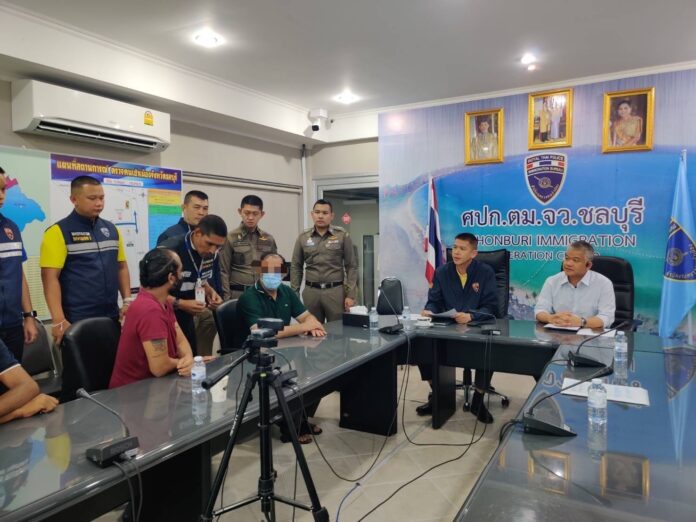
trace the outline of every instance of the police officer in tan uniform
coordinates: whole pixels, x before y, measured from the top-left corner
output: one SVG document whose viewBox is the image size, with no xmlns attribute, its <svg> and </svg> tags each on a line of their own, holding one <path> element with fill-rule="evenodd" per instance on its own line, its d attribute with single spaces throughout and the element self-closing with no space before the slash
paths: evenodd
<svg viewBox="0 0 696 522">
<path fill-rule="evenodd" d="M 356 296 L 358 267 L 352 241 L 348 233 L 343 228 L 330 225 L 335 216 L 331 203 L 320 198 L 314 205 L 311 214 L 315 226 L 299 235 L 294 248 L 291 266 L 291 287 L 298 292 L 304 275 L 306 276 L 305 287 L 302 296 L 305 306 L 320 322 L 337 320 L 342 317 L 342 313 L 354 305 Z"/>
<path fill-rule="evenodd" d="M 242 219 L 240 226 L 229 232 L 225 243 L 219 255 L 221 267 L 221 283 L 224 300 L 237 299 L 249 287 L 255 285 L 255 273 L 252 267 L 252 262 L 257 261 L 266 253 L 277 253 L 277 247 L 273 236 L 258 228 L 258 223 L 265 214 L 263 210 L 263 201 L 256 195 L 247 195 L 242 200 L 238 211 Z"/>
</svg>

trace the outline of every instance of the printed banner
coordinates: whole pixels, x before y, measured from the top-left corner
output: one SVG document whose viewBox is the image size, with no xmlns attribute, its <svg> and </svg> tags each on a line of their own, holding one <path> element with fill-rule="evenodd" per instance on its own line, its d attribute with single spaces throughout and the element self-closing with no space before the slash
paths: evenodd
<svg viewBox="0 0 696 522">
<path fill-rule="evenodd" d="M 381 277 L 396 276 L 404 283 L 407 302 L 416 311 L 426 303 L 428 285 L 423 273 L 427 258 L 423 246 L 428 230 L 428 178 L 433 177 L 438 198 L 440 229 L 443 243 L 450 248 L 457 233 L 471 231 L 479 238 L 479 250 L 507 249 L 511 251 L 511 282 L 510 313 L 517 318 L 532 319 L 536 297 L 547 277 L 559 271 L 565 248 L 576 239 L 591 242 L 599 254 L 628 258 L 634 269 L 636 292 L 636 317 L 644 321 L 643 330 L 656 333 L 671 207 L 681 148 L 696 152 L 696 120 L 687 116 L 696 110 L 696 99 L 691 95 L 696 76 L 696 71 L 682 71 L 573 87 L 574 114 L 571 146 L 551 150 L 529 151 L 528 132 L 538 135 L 538 117 L 530 126 L 526 94 L 379 115 Z M 602 153 L 603 127 L 617 122 L 603 122 L 603 93 L 631 89 L 655 89 L 653 150 Z M 502 162 L 465 166 L 464 114 L 503 108 L 505 125 Z M 696 184 L 691 180 L 691 195 Z"/>
</svg>

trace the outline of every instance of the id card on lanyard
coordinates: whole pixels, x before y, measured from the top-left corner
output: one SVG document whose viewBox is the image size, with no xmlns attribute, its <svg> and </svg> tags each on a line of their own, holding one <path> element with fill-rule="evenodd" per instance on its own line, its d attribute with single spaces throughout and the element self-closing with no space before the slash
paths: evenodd
<svg viewBox="0 0 696 522">
<path fill-rule="evenodd" d="M 202 304 L 206 304 L 205 287 L 204 289 L 205 284 L 201 278 L 201 272 L 204 260 L 201 256 L 201 261 L 199 266 L 197 266 L 193 257 L 192 253 L 190 231 L 187 238 L 186 243 L 187 250 L 193 266 L 196 271 L 197 277 L 195 285 L 195 300 Z"/>
</svg>

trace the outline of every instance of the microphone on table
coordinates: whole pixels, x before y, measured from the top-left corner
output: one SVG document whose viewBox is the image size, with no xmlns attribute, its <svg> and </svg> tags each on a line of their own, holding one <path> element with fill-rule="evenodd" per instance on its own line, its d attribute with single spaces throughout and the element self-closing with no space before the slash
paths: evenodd
<svg viewBox="0 0 696 522">
<path fill-rule="evenodd" d="M 114 410 L 93 397 L 92 395 L 83 388 L 79 388 L 76 392 L 77 396 L 93 402 L 117 417 L 123 427 L 125 432 L 125 436 L 113 439 L 99 444 L 91 448 L 87 448 L 86 455 L 87 458 L 101 467 L 107 467 L 117 460 L 128 460 L 136 454 L 139 446 L 139 442 L 137 436 L 131 436 L 128 427 L 122 417 Z"/>
<path fill-rule="evenodd" d="M 473 314 L 486 317 L 483 319 L 472 319 L 467 325 L 473 327 L 481 327 L 481 331 L 483 334 L 494 335 L 500 335 L 500 331 L 495 326 L 497 318 L 495 315 L 490 313 L 476 310 L 468 310 L 464 313 L 469 313 L 473 318 Z"/>
<path fill-rule="evenodd" d="M 529 409 L 523 413 L 523 428 L 526 433 L 571 437 L 577 435 L 570 427 L 564 424 L 562 425 L 542 419 L 534 414 L 534 409 L 542 402 L 547 399 L 586 382 L 611 374 L 614 369 L 604 365 L 599 369 L 584 379 L 558 390 L 535 401 Z"/>
<path fill-rule="evenodd" d="M 636 321 L 630 320 L 626 320 L 614 327 L 599 334 L 595 335 L 583 340 L 578 346 L 575 352 L 569 351 L 568 356 L 568 362 L 570 366 L 577 367 L 602 367 L 606 366 L 604 363 L 592 357 L 580 354 L 580 351 L 585 344 L 608 333 L 625 327 L 631 325 L 636 325 Z"/>
</svg>

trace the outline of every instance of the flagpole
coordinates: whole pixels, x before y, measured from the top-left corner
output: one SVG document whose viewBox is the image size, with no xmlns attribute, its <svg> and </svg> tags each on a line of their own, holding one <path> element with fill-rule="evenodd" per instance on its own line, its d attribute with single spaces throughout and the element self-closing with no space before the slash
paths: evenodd
<svg viewBox="0 0 696 522">
<path fill-rule="evenodd" d="M 693 347 L 694 343 L 693 330 L 692 309 L 687 314 L 687 344 Z M 682 148 L 681 153 L 681 159 L 683 162 L 686 169 L 687 155 L 687 150 Z"/>
</svg>

